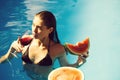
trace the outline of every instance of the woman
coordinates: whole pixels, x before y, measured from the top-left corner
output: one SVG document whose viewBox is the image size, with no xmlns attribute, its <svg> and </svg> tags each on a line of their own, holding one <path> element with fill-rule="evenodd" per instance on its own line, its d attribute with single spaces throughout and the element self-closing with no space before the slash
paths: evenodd
<svg viewBox="0 0 120 80">
<path fill-rule="evenodd" d="M 14 56 L 11 53 L 16 50 L 16 52 L 21 52 L 22 54 L 22 58 L 24 67 L 27 73 L 31 78 L 36 80 L 40 80 L 41 77 L 47 77 L 49 73 L 52 69 L 52 66 L 56 58 L 57 59 L 58 59 L 60 63 L 61 66 L 69 66 L 78 67 L 81 62 L 84 62 L 84 59 L 79 56 L 77 62 L 73 64 L 69 64 L 66 59 L 66 52 L 64 46 L 60 44 L 60 41 L 59 41 L 56 29 L 56 21 L 55 17 L 51 12 L 47 11 L 43 11 L 36 14 L 33 20 L 32 29 L 32 35 L 30 35 L 32 38 L 32 40 L 30 44 L 26 46 L 23 46 L 20 41 L 20 38 L 13 42 L 10 48 L 6 54 L 0 58 L 0 64 L 8 59 L 12 58 Z M 87 51 L 85 54 L 86 55 Z"/>
</svg>

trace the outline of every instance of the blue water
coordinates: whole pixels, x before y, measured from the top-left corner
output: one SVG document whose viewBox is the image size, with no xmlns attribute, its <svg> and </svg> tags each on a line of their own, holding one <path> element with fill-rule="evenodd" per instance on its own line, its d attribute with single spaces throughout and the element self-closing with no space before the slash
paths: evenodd
<svg viewBox="0 0 120 80">
<path fill-rule="evenodd" d="M 85 80 L 120 80 L 120 70 L 119 72 L 120 66 L 119 58 L 120 56 L 120 4 L 120 0 L 68 0 L 50 0 L 52 1 L 46 0 L 18 0 L 20 1 L 14 0 L 10 0 L 4 1 L 6 0 L 1 0 L 0 5 L 0 56 L 1 56 L 6 53 L 12 41 L 14 40 L 25 31 L 28 29 L 31 29 L 32 20 L 34 15 L 38 12 L 44 10 L 48 10 L 54 13 L 57 19 L 57 29 L 59 34 L 58 34 L 62 44 L 66 42 L 75 43 L 84 39 L 88 36 L 90 39 L 90 55 L 88 58 L 86 63 L 80 67 L 78 69 L 82 70 L 85 76 Z M 10 63 L 0 64 L 0 80 L 30 80 L 29 78 L 24 71 L 22 67 L 22 63 L 21 58 L 14 58 Z M 69 54 L 67 57 L 70 63 L 74 63 L 77 57 Z M 54 66 L 59 67 L 58 63 L 56 62 Z M 20 54 L 19 57 L 21 56 Z"/>
</svg>

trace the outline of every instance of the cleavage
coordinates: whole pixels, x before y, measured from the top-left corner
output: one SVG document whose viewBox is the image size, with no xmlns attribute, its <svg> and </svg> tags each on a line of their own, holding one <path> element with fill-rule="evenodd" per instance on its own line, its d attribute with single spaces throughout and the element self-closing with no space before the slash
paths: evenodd
<svg viewBox="0 0 120 80">
<path fill-rule="evenodd" d="M 48 52 L 47 48 L 36 47 L 34 46 L 30 46 L 29 51 L 29 55 L 28 55 L 31 61 L 32 59 L 33 63 L 37 64 L 38 63 L 45 58 L 48 53 Z"/>
</svg>

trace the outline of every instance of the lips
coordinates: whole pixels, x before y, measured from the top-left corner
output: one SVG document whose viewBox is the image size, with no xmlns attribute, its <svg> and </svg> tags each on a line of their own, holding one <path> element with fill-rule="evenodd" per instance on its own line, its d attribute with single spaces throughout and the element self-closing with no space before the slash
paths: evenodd
<svg viewBox="0 0 120 80">
<path fill-rule="evenodd" d="M 36 33 L 32 33 L 33 35 L 33 37 L 37 38 L 37 34 Z"/>
</svg>

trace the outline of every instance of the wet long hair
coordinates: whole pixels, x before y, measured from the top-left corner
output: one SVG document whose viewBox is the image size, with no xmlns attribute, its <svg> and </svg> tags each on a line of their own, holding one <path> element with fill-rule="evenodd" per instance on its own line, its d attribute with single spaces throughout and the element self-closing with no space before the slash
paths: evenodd
<svg viewBox="0 0 120 80">
<path fill-rule="evenodd" d="M 43 24 L 46 26 L 48 27 L 46 28 L 50 28 L 53 27 L 53 31 L 50 33 L 49 38 L 54 41 L 58 43 L 60 43 L 60 41 L 58 37 L 56 26 L 56 19 L 54 15 L 52 13 L 48 11 L 42 11 L 38 13 L 34 16 L 38 16 L 41 17 L 39 18 L 43 20 Z"/>
</svg>

